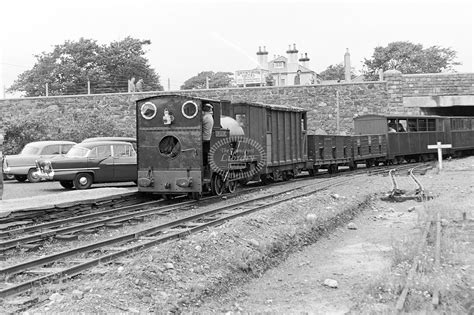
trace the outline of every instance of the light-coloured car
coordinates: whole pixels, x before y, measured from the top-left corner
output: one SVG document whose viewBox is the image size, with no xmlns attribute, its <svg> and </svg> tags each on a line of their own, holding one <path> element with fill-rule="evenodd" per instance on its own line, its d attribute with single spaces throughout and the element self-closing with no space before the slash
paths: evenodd
<svg viewBox="0 0 474 315">
<path fill-rule="evenodd" d="M 34 183 L 40 181 L 40 179 L 36 173 L 36 160 L 43 159 L 48 159 L 66 154 L 76 143 L 71 141 L 39 141 L 29 143 L 24 147 L 20 154 L 16 155 L 8 155 L 4 157 L 3 164 L 3 173 L 7 176 L 13 175 L 17 181 L 22 182 L 27 181 Z"/>
</svg>

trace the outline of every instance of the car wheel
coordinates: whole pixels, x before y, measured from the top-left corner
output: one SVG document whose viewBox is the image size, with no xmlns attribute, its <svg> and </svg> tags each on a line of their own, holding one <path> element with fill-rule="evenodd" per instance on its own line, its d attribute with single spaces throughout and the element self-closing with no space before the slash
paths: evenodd
<svg viewBox="0 0 474 315">
<path fill-rule="evenodd" d="M 74 180 L 74 187 L 79 190 L 83 189 L 87 189 L 90 188 L 93 182 L 93 180 L 92 175 L 91 175 L 87 173 L 80 173 L 78 174 L 77 174 Z"/>
<path fill-rule="evenodd" d="M 15 179 L 15 176 L 10 174 L 3 174 L 3 179 L 6 180 L 11 180 Z"/>
<path fill-rule="evenodd" d="M 40 181 L 40 178 L 36 172 L 36 170 L 34 169 L 30 169 L 27 175 L 27 178 L 30 183 L 36 183 Z"/>
<path fill-rule="evenodd" d="M 21 175 L 14 175 L 15 179 L 19 182 L 25 182 L 27 178 L 27 176 Z"/>
<path fill-rule="evenodd" d="M 75 186 L 74 185 L 73 181 L 60 181 L 60 185 L 65 188 L 67 189 L 71 189 Z"/>
</svg>

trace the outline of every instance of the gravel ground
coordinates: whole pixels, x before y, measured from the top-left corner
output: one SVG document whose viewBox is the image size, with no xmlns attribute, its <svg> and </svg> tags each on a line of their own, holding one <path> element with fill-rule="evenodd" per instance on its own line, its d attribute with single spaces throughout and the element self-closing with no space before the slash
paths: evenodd
<svg viewBox="0 0 474 315">
<path fill-rule="evenodd" d="M 101 313 L 197 312 L 202 313 L 223 312 L 338 313 L 381 313 L 393 309 L 394 299 L 381 294 L 375 295 L 382 279 L 395 276 L 393 261 L 400 244 L 415 237 L 430 205 L 448 204 L 455 209 L 469 209 L 468 216 L 473 217 L 472 209 L 473 193 L 474 158 L 445 162 L 445 171 L 439 174 L 433 171 L 420 179 L 436 198 L 423 205 L 414 201 L 394 204 L 380 201 L 379 197 L 392 188 L 388 177 L 372 176 L 360 180 L 352 179 L 342 186 L 276 206 L 229 222 L 204 232 L 142 252 L 112 264 L 101 266 L 66 283 L 49 285 L 44 288 L 43 302 L 30 309 L 28 313 L 68 313 L 72 312 Z M 452 292 L 457 298 L 445 299 L 447 313 L 462 313 L 462 304 L 474 290 L 472 278 L 474 262 L 472 242 L 458 250 L 472 255 L 456 256 L 463 261 L 459 270 L 453 266 L 454 278 L 464 280 L 453 284 Z M 400 185 L 411 185 L 403 189 L 414 189 L 409 181 L 400 180 Z M 329 286 L 334 284 L 326 280 L 337 281 L 337 289 Z M 459 212 L 453 211 L 450 215 L 459 218 Z M 264 188 L 258 193 L 266 194 Z"/>
<path fill-rule="evenodd" d="M 11 211 L 22 209 L 46 206 L 51 206 L 62 203 L 80 200 L 95 199 L 112 195 L 137 191 L 136 186 L 132 183 L 100 184 L 94 185 L 91 189 L 85 190 L 65 190 L 56 182 L 44 182 L 32 184 L 30 183 L 21 183 L 14 181 L 6 181 L 4 184 L 4 191 L 3 200 L 0 200 L 0 216 L 5 216 Z"/>
</svg>

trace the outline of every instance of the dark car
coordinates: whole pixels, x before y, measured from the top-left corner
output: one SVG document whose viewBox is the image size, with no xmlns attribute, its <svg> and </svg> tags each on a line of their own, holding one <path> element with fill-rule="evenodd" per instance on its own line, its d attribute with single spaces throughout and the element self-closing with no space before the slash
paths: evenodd
<svg viewBox="0 0 474 315">
<path fill-rule="evenodd" d="M 59 157 L 48 160 L 41 160 L 37 161 L 37 173 L 40 178 L 48 180 L 57 181 L 65 188 L 88 189 L 94 183 L 123 182 L 137 181 L 137 161 L 136 152 L 130 142 L 118 141 L 92 141 L 77 144 L 63 157 Z"/>
<path fill-rule="evenodd" d="M 120 141 L 133 143 L 132 144 L 136 152 L 137 148 L 137 144 L 136 146 L 137 141 L 136 138 L 130 137 L 91 137 L 93 138 L 88 138 L 84 139 L 81 143 L 95 142 L 102 141 Z"/>
<path fill-rule="evenodd" d="M 39 159 L 48 159 L 65 154 L 77 143 L 69 141 L 38 141 L 29 143 L 23 148 L 20 154 L 16 155 L 8 155 L 3 158 L 3 172 L 6 178 L 10 178 L 13 176 L 17 181 L 22 182 L 27 181 L 34 183 L 40 180 L 36 175 L 36 168 L 35 161 Z"/>
</svg>

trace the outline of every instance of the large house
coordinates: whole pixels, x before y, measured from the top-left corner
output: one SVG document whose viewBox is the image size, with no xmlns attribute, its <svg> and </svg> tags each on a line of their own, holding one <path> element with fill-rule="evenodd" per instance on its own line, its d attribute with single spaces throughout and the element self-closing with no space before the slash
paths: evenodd
<svg viewBox="0 0 474 315">
<path fill-rule="evenodd" d="M 274 56 L 274 60 L 268 61 L 268 53 L 264 45 L 263 51 L 260 46 L 257 54 L 259 66 L 257 68 L 249 70 L 239 70 L 235 72 L 235 82 L 237 86 L 267 86 L 265 85 L 282 86 L 301 85 L 316 84 L 316 72 L 309 69 L 309 59 L 306 53 L 298 59 L 298 51 L 294 43 L 292 48 L 290 44 L 287 53 L 287 57 L 281 56 Z"/>
</svg>

